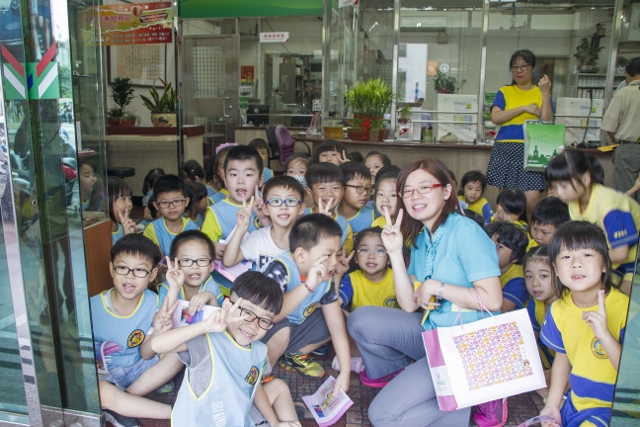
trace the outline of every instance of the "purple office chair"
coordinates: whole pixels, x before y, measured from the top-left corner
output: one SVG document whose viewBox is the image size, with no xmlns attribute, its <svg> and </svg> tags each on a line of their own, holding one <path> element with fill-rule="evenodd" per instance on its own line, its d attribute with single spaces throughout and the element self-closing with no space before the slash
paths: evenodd
<svg viewBox="0 0 640 427">
<path fill-rule="evenodd" d="M 295 142 L 299 142 L 303 143 L 306 147 L 308 151 L 308 155 L 311 156 L 311 150 L 309 146 L 305 141 L 295 140 L 291 135 L 287 128 L 283 125 L 278 125 L 275 129 L 275 136 L 279 149 L 280 153 L 279 160 L 281 165 L 284 166 L 288 158 L 292 156 L 295 152 Z"/>
</svg>

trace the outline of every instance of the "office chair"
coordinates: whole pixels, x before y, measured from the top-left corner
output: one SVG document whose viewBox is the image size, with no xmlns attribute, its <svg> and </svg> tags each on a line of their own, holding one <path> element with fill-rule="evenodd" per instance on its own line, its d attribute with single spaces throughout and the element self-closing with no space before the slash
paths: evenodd
<svg viewBox="0 0 640 427">
<path fill-rule="evenodd" d="M 276 125 L 271 125 L 266 128 L 267 139 L 269 147 L 271 153 L 268 159 L 268 167 L 271 168 L 270 164 L 271 160 L 279 160 L 280 156 L 280 150 L 277 142 L 275 133 Z"/>
<path fill-rule="evenodd" d="M 305 141 L 295 140 L 291 135 L 287 128 L 283 125 L 278 125 L 275 129 L 275 135 L 277 143 L 279 150 L 279 160 L 281 165 L 284 166 L 288 158 L 295 153 L 295 142 L 299 142 L 303 143 L 306 147 L 308 151 L 308 155 L 311 156 L 311 150 L 309 146 Z"/>
</svg>

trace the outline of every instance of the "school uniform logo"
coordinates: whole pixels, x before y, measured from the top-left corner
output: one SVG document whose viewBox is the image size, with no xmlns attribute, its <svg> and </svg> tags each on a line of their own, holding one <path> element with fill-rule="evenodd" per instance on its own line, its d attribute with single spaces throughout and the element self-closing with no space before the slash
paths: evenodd
<svg viewBox="0 0 640 427">
<path fill-rule="evenodd" d="M 245 378 L 245 381 L 251 385 L 255 385 L 259 376 L 259 371 L 257 367 L 254 366 L 250 368 L 249 372 Z"/>
<path fill-rule="evenodd" d="M 594 337 L 591 342 L 591 351 L 594 356 L 599 359 L 608 359 L 608 356 L 600 341 L 597 337 Z"/>
<path fill-rule="evenodd" d="M 134 348 L 142 344 L 143 340 L 144 342 L 145 335 L 143 331 L 139 329 L 137 329 L 130 333 L 127 340 L 127 344 L 129 348 Z"/>
<path fill-rule="evenodd" d="M 304 317 L 309 317 L 315 310 L 318 306 L 319 305 L 318 302 L 314 302 L 305 309 L 303 313 Z"/>
<path fill-rule="evenodd" d="M 384 306 L 386 307 L 393 308 L 397 308 L 398 306 L 395 296 L 388 296 L 384 301 Z"/>
<path fill-rule="evenodd" d="M 256 216 L 254 219 L 254 226 L 257 230 L 258 229 L 262 228 L 262 224 L 259 218 Z"/>
</svg>

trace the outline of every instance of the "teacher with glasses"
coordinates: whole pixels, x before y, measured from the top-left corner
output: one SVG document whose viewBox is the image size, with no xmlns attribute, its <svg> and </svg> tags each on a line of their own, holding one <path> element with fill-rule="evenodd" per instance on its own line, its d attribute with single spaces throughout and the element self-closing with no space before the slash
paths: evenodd
<svg viewBox="0 0 640 427">
<path fill-rule="evenodd" d="M 470 408 L 447 412 L 440 411 L 438 405 L 422 338 L 423 331 L 439 327 L 454 326 L 459 313 L 464 324 L 481 319 L 480 305 L 473 294 L 490 310 L 499 311 L 502 305 L 502 293 L 499 277 L 501 273 L 494 243 L 477 223 L 459 213 L 460 206 L 446 164 L 434 159 L 409 162 L 400 172 L 397 185 L 399 209 L 396 222 L 392 222 L 388 210 L 384 212 L 387 222 L 383 229 L 381 236 L 392 266 L 396 299 L 400 309 L 374 306 L 358 307 L 348 318 L 348 329 L 363 358 L 365 369 L 360 375 L 361 382 L 372 387 L 384 387 L 369 406 L 369 419 L 373 426 L 425 427 L 467 426 L 469 422 Z M 403 251 L 408 238 L 412 244 L 409 267 L 405 266 Z"/>
<path fill-rule="evenodd" d="M 544 123 L 552 123 L 551 81 L 546 74 L 539 81 L 537 86 L 532 83 L 532 78 L 536 68 L 536 57 L 530 50 L 518 50 L 511 57 L 509 64 L 513 79 L 511 84 L 500 89 L 491 107 L 491 121 L 495 124 L 500 126 L 490 157 L 487 173 L 488 184 L 500 189 L 507 188 L 516 188 L 524 191 L 527 199 L 527 219 L 530 219 L 531 214 L 540 197 L 540 192 L 545 189 L 545 184 L 541 173 L 524 171 L 524 138 L 523 125 L 526 120 L 539 120 Z"/>
</svg>

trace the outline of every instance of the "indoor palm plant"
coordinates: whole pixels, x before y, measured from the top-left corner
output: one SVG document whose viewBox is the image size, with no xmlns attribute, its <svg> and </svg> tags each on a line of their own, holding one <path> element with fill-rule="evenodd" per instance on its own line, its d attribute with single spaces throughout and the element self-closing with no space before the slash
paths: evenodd
<svg viewBox="0 0 640 427">
<path fill-rule="evenodd" d="M 354 115 L 354 125 L 351 131 L 348 130 L 350 139 L 375 140 L 381 140 L 386 138 L 383 126 L 383 118 L 389 107 L 394 97 L 391 88 L 380 78 L 357 82 L 354 87 L 346 93 L 348 105 Z"/>
<path fill-rule="evenodd" d="M 434 88 L 437 93 L 444 94 L 453 94 L 459 91 L 463 87 L 466 82 L 467 81 L 463 79 L 458 85 L 457 79 L 452 76 L 448 76 L 444 73 L 438 69 L 434 78 Z"/>
<path fill-rule="evenodd" d="M 174 89 L 171 83 L 165 83 L 161 78 L 160 81 L 163 85 L 164 89 L 161 96 L 155 86 L 155 81 L 151 90 L 149 91 L 150 97 L 140 95 L 144 106 L 151 112 L 151 120 L 154 126 L 159 127 L 177 127 L 177 100 L 175 87 Z"/>
<path fill-rule="evenodd" d="M 108 121 L 109 126 L 134 126 L 139 118 L 126 108 L 131 102 L 134 97 L 134 90 L 132 86 L 130 78 L 122 77 L 116 77 L 111 86 L 112 94 L 112 98 L 117 107 L 109 109 L 107 113 Z"/>
</svg>

